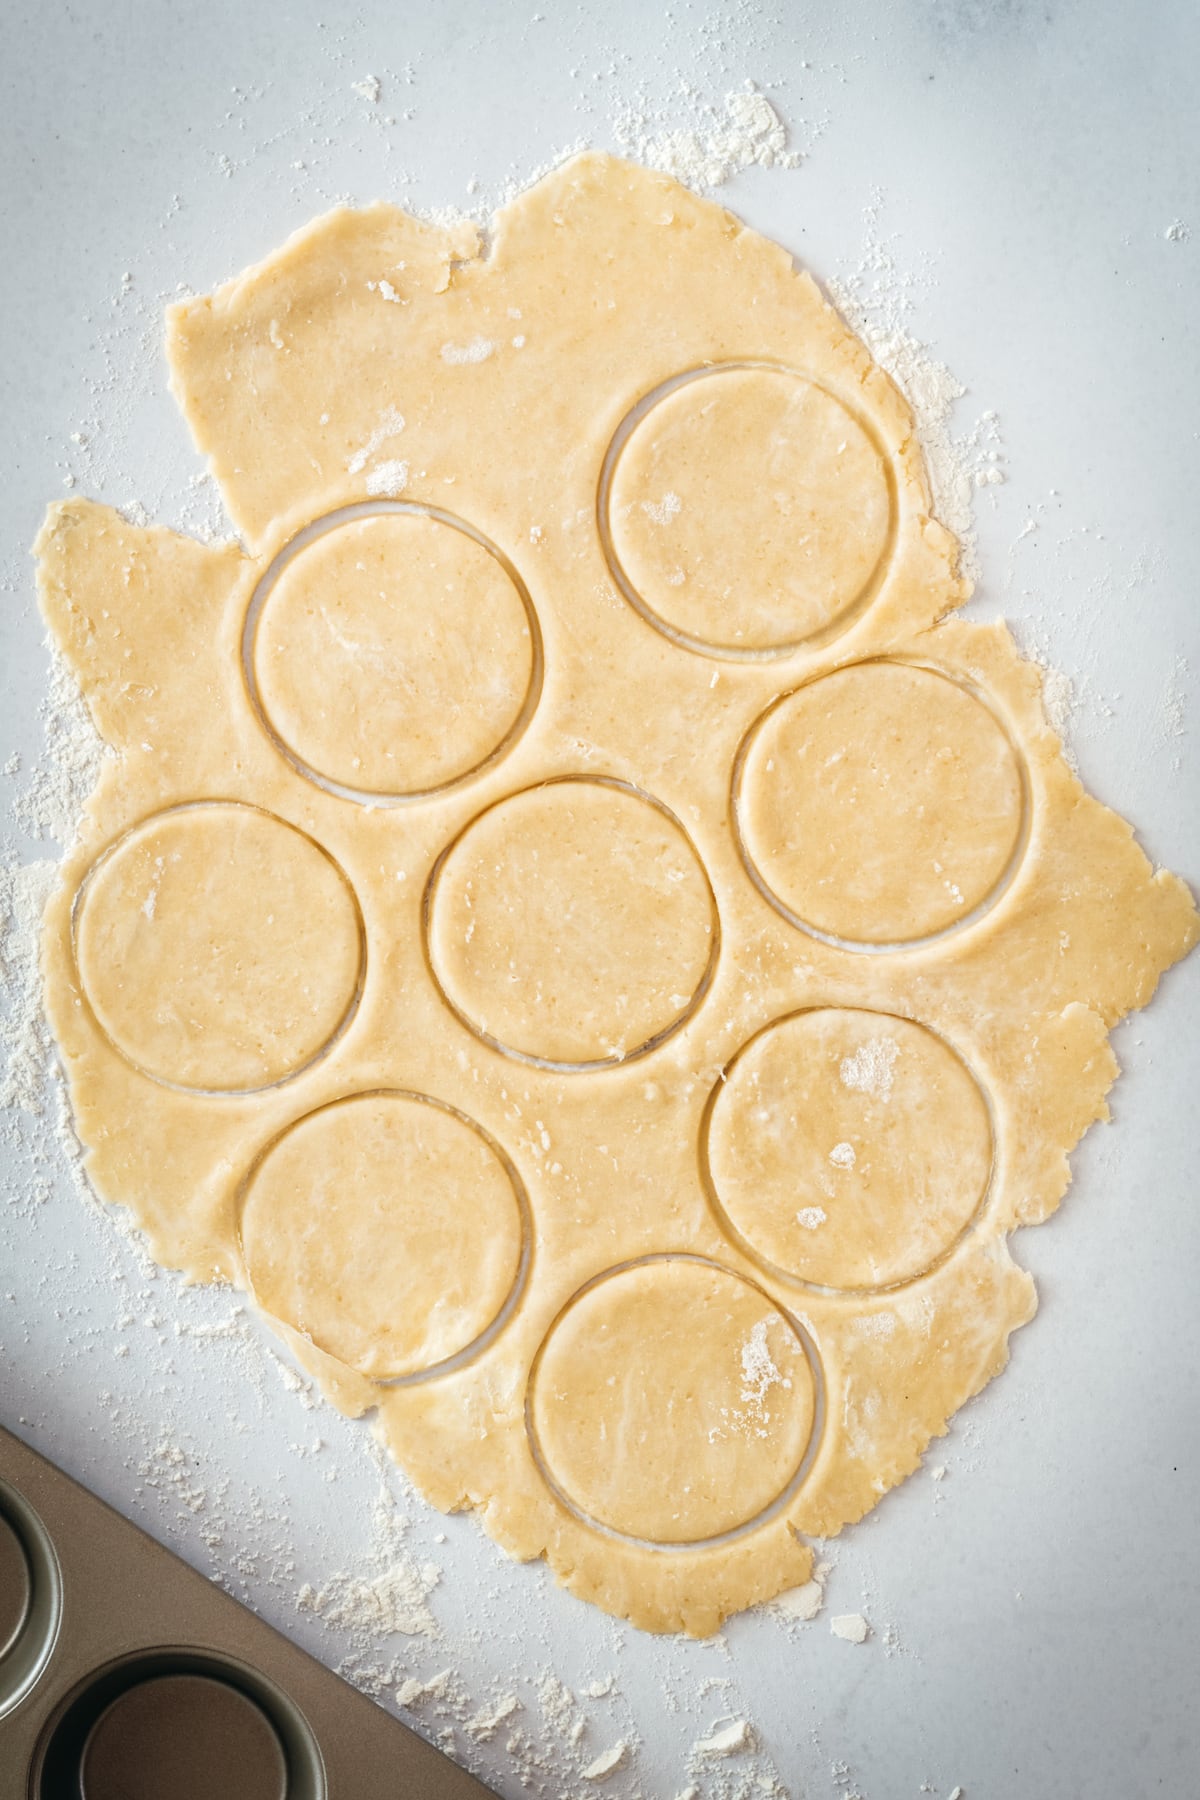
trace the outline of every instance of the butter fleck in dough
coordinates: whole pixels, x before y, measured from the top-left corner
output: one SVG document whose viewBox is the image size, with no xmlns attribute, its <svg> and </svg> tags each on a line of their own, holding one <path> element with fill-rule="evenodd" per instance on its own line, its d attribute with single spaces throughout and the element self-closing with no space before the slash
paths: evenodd
<svg viewBox="0 0 1200 1800">
<path fill-rule="evenodd" d="M 1044 717 L 1039 680 L 1003 626 L 962 623 L 956 540 L 936 521 L 907 405 L 788 254 L 662 175 L 590 153 L 557 170 L 498 214 L 487 250 L 472 225 L 436 229 L 386 205 L 328 213 L 232 284 L 169 310 L 171 383 L 242 540 L 206 546 L 75 498 L 51 507 L 38 544 L 43 611 L 111 748 L 45 917 L 45 991 L 93 1184 L 132 1210 L 161 1263 L 244 1288 L 344 1412 L 368 1412 L 404 1471 L 439 1508 L 469 1507 L 515 1558 L 545 1557 L 573 1592 L 650 1630 L 710 1633 L 724 1616 L 810 1579 L 809 1536 L 838 1533 L 911 1472 L 954 1412 L 1000 1370 L 1036 1299 L 1008 1234 L 1053 1212 L 1069 1183 L 1067 1155 L 1104 1105 L 1116 1068 L 1107 1035 L 1197 938 L 1197 915 L 1184 884 L 1149 865 L 1127 824 L 1084 792 Z"/>
</svg>

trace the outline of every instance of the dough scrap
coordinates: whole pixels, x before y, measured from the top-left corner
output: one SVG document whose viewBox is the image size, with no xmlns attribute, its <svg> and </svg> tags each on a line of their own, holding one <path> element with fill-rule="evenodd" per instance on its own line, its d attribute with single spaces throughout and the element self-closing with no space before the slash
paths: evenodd
<svg viewBox="0 0 1200 1800">
<path fill-rule="evenodd" d="M 296 1356 L 347 1414 L 367 1412 L 410 1479 L 440 1508 L 469 1507 L 512 1556 L 545 1557 L 573 1592 L 650 1630 L 710 1633 L 725 1615 L 806 1582 L 812 1536 L 838 1533 L 911 1472 L 953 1413 L 999 1371 L 1036 1298 L 1008 1234 L 1053 1212 L 1070 1181 L 1067 1158 L 1117 1075 L 1107 1033 L 1197 939 L 1197 915 L 1184 883 L 1150 867 L 1126 823 L 1084 792 L 1043 715 L 1039 678 L 1004 628 L 949 617 L 967 596 L 954 539 L 935 519 L 907 405 L 789 255 L 664 176 L 594 153 L 558 169 L 499 213 L 487 251 L 474 227 L 435 228 L 386 205 L 328 213 L 235 283 L 169 311 L 171 382 L 243 540 L 205 546 L 76 498 L 52 506 L 38 543 L 42 607 L 114 755 L 104 767 L 45 917 L 46 996 L 93 1185 L 134 1212 L 160 1262 L 252 1291 Z M 171 837 L 200 854 L 152 888 Z M 267 819 L 279 854 L 240 853 Z"/>
</svg>

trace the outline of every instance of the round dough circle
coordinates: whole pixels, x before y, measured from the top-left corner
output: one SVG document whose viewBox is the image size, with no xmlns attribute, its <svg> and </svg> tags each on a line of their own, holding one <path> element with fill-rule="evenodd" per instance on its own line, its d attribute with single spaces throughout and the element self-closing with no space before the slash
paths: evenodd
<svg viewBox="0 0 1200 1800">
<path fill-rule="evenodd" d="M 464 1023 L 495 1048 L 530 1061 L 577 1068 L 604 1066 L 647 1052 L 689 1017 L 706 991 L 715 958 L 718 932 L 715 905 L 705 871 L 681 826 L 664 807 L 620 782 L 567 777 L 520 792 L 479 815 L 447 850 L 431 878 L 426 907 L 429 961 L 444 995 Z"/>
<path fill-rule="evenodd" d="M 912 1280 L 944 1258 L 977 1213 L 990 1183 L 994 1140 L 987 1100 L 965 1063 L 940 1037 L 908 1019 L 864 1010 L 827 1008 L 791 1015 L 765 1028 L 738 1052 L 714 1091 L 704 1126 L 706 1171 L 723 1222 L 742 1247 L 772 1273 L 812 1285 L 855 1292 L 893 1287 Z"/>
<path fill-rule="evenodd" d="M 93 865 L 76 901 L 74 932 L 78 974 L 94 1015 L 115 1048 L 143 1073 L 169 1085 L 207 1092 L 248 1092 L 274 1085 L 306 1068 L 344 1029 L 358 1001 L 364 954 L 364 935 L 357 901 L 344 873 L 311 838 L 270 813 L 235 802 L 200 802 L 157 814 L 131 830 Z"/>
<path fill-rule="evenodd" d="M 542 1344 L 532 1377 L 526 1420 L 542 1470 L 562 1499 L 589 1523 L 656 1545 L 687 1545 L 734 1532 L 754 1523 L 792 1488 L 806 1462 L 817 1416 L 817 1386 L 799 1329 L 761 1290 L 729 1271 L 701 1259 L 678 1255 L 610 1271 L 585 1288 L 561 1313 Z"/>
<path fill-rule="evenodd" d="M 845 667 L 783 696 L 755 723 L 744 744 L 735 778 L 735 812 L 743 855 L 772 903 L 798 927 L 849 945 L 901 946 L 935 936 L 965 921 L 998 896 L 1016 864 L 1024 829 L 1025 783 L 1022 763 L 1009 736 L 989 707 L 966 686 L 934 670 L 898 662 L 874 661 Z"/>
<path fill-rule="evenodd" d="M 617 456 L 605 509 L 612 556 L 627 596 L 661 629 L 694 647 L 745 656 L 779 654 L 845 627 L 873 594 L 893 536 L 894 511 L 888 465 L 872 435 L 831 393 L 799 375 L 782 369 L 736 366 L 684 380 L 635 422 Z"/>
<path fill-rule="evenodd" d="M 526 1206 L 516 1173 L 498 1146 L 466 1116 L 426 1095 L 374 1092 L 335 1101 L 299 1119 L 268 1147 L 245 1184 L 241 1217 L 241 1244 L 250 1286 L 259 1305 L 329 1354 L 369 1378 L 386 1380 L 427 1374 L 487 1337 L 514 1297 L 523 1262 Z"/>
<path fill-rule="evenodd" d="M 411 795 L 438 790 L 481 768 L 506 747 L 526 711 L 537 660 L 530 609 L 499 559 L 467 532 L 424 513 L 391 513 L 356 519 L 328 530 L 290 556 L 267 594 L 254 635 L 253 668 L 260 707 L 273 732 L 306 772 L 370 795 Z"/>
</svg>

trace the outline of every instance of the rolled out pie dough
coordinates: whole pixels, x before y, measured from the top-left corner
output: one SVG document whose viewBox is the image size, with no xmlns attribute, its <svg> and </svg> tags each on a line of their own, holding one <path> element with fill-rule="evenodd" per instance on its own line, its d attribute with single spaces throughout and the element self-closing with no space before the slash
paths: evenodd
<svg viewBox="0 0 1200 1800">
<path fill-rule="evenodd" d="M 52 507 L 38 545 L 43 608 L 112 749 L 46 915 L 45 987 L 93 1183 L 133 1211 L 162 1263 L 246 1289 L 340 1408 L 368 1413 L 407 1474 L 438 1507 L 470 1507 L 511 1554 L 546 1558 L 574 1592 L 649 1629 L 710 1632 L 724 1615 L 807 1579 L 810 1535 L 836 1533 L 911 1471 L 954 1411 L 998 1371 L 1035 1298 L 1008 1235 L 1054 1210 L 1069 1181 L 1067 1158 L 1117 1073 L 1106 1035 L 1197 937 L 1184 884 L 1149 865 L 1125 823 L 1083 792 L 1041 710 L 1039 678 L 1002 627 L 953 620 L 966 595 L 903 399 L 787 254 L 660 174 L 586 154 L 503 210 L 486 249 L 474 226 L 436 229 L 385 205 L 327 214 L 236 283 L 170 310 L 171 381 L 242 539 L 204 545 L 75 499 Z"/>
</svg>

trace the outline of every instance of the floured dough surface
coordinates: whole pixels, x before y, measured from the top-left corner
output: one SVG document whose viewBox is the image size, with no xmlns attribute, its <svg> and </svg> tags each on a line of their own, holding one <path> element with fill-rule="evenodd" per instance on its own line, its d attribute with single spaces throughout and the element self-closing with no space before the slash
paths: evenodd
<svg viewBox="0 0 1200 1800">
<path fill-rule="evenodd" d="M 74 951 L 79 980 L 92 1011 L 114 1047 L 151 1078 L 185 1088 L 211 1092 L 262 1089 L 301 1071 L 333 1041 L 356 1001 L 363 957 L 361 918 L 352 888 L 340 868 L 313 840 L 270 813 L 246 805 L 203 801 L 163 809 L 133 828 L 103 853 L 80 886 L 74 917 Z"/>
<path fill-rule="evenodd" d="M 46 991 L 93 1183 L 136 1214 L 161 1262 L 244 1288 L 340 1408 L 367 1413 L 410 1478 L 441 1508 L 472 1506 L 510 1554 L 545 1558 L 576 1593 L 649 1629 L 696 1632 L 809 1576 L 808 1537 L 838 1532 L 911 1472 L 953 1413 L 997 1372 L 1036 1299 L 1008 1235 L 1053 1211 L 1116 1071 L 1107 1034 L 1197 937 L 1185 886 L 1147 863 L 1126 823 L 1083 792 L 1042 712 L 1039 679 L 1002 626 L 961 623 L 955 540 L 935 521 L 907 406 L 788 255 L 663 176 L 590 154 L 553 173 L 500 213 L 486 254 L 473 227 L 433 229 L 386 205 L 326 215 L 233 285 L 170 310 L 172 384 L 239 529 L 240 544 L 202 545 L 77 499 L 52 507 L 39 543 L 43 608 L 115 755 L 106 764 L 45 919 Z"/>
<path fill-rule="evenodd" d="M 511 1055 L 582 1070 L 645 1055 L 690 1016 L 708 984 L 717 948 L 717 911 L 703 868 L 677 820 L 640 792 L 610 781 L 575 779 L 548 783 L 507 798 L 470 823 L 435 870 L 427 891 L 426 926 L 431 969 L 449 1003 L 480 1037 Z"/>
<path fill-rule="evenodd" d="M 1026 822 L 1025 777 L 1019 752 L 984 699 L 939 671 L 898 660 L 879 660 L 837 670 L 783 697 L 749 733 L 737 777 L 735 799 L 746 862 L 768 896 L 798 925 L 861 945 L 898 945 L 938 935 L 989 903 L 1013 864 Z"/>
<path fill-rule="evenodd" d="M 958 1239 L 985 1199 L 993 1169 L 993 1139 L 987 1097 L 960 1057 L 932 1031 L 904 1018 L 852 1008 L 821 1008 L 776 1021 L 749 1043 L 728 1066 L 714 1096 L 703 1142 L 712 1198 L 750 1253 L 796 1282 L 842 1290 L 882 1290 L 909 1282 L 932 1266 Z"/>
<path fill-rule="evenodd" d="M 733 366 L 702 372 L 657 400 L 633 423 L 617 455 L 604 510 L 615 560 L 633 598 L 672 635 L 717 654 L 773 656 L 830 634 L 864 603 L 881 566 L 895 529 L 888 463 L 867 421 L 821 386 L 790 370 Z"/>
<path fill-rule="evenodd" d="M 670 1256 L 611 1272 L 576 1298 L 550 1330 L 531 1379 L 529 1409 L 532 1437 L 548 1477 L 584 1520 L 651 1546 L 686 1546 L 736 1531 L 771 1508 L 794 1482 L 811 1443 L 816 1416 L 816 1387 L 801 1333 L 760 1289 L 714 1263 Z"/>
<path fill-rule="evenodd" d="M 517 727 L 535 670 L 535 649 L 525 602 L 501 562 L 472 536 L 438 517 L 393 513 L 343 521 L 290 556 L 262 599 L 249 659 L 262 712 L 284 747 L 312 774 L 380 798 L 423 794 L 448 786 L 489 762 Z"/>
<path fill-rule="evenodd" d="M 484 1337 L 512 1295 L 522 1261 L 526 1225 L 521 1185 L 507 1159 L 470 1120 L 422 1095 L 384 1092 L 355 1095 L 320 1108 L 289 1127 L 268 1147 L 249 1175 L 240 1200 L 240 1240 L 247 1277 L 258 1304 L 326 1352 L 362 1374 L 383 1379 L 410 1377 L 444 1364 Z"/>
</svg>

